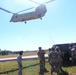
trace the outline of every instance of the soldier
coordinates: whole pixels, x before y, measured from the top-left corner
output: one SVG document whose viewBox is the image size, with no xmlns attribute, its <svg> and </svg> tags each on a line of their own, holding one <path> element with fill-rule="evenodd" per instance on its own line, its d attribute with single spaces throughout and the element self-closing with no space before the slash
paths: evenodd
<svg viewBox="0 0 76 75">
<path fill-rule="evenodd" d="M 22 57 L 23 51 L 20 51 L 18 56 L 17 59 L 19 69 L 18 74 L 18 75 L 22 75 Z"/>
<path fill-rule="evenodd" d="M 61 50 L 60 50 L 59 46 L 56 46 L 55 50 L 58 52 L 58 57 L 59 67 L 59 71 L 62 73 L 63 72 L 62 67 L 62 62 L 63 62 Z"/>
<path fill-rule="evenodd" d="M 50 56 L 50 52 L 52 51 L 52 48 L 47 49 L 49 50 L 48 57 Z M 48 58 L 49 63 L 50 61 L 50 59 Z"/>
<path fill-rule="evenodd" d="M 51 66 L 51 75 L 53 75 L 53 72 L 57 72 L 57 75 L 59 74 L 59 65 L 58 56 L 58 52 L 54 50 L 56 49 L 52 48 L 51 52 L 50 50 L 49 58 L 49 62 Z"/>
<path fill-rule="evenodd" d="M 76 46 L 73 46 L 72 50 L 71 48 L 71 54 L 72 62 L 73 64 L 76 59 Z"/>
<path fill-rule="evenodd" d="M 49 50 L 49 54 L 52 50 L 51 48 L 47 49 Z"/>
<path fill-rule="evenodd" d="M 40 65 L 40 73 L 38 74 L 44 75 L 44 72 L 48 72 L 47 71 L 45 67 L 45 58 L 44 54 L 45 56 L 45 51 L 41 49 L 43 48 L 41 47 L 39 47 L 39 51 L 37 53 L 39 59 Z"/>
</svg>

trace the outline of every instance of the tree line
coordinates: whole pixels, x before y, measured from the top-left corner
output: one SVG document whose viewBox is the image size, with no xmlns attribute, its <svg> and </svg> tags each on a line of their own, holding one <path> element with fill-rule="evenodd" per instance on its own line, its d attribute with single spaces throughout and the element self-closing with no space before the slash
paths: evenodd
<svg viewBox="0 0 76 75">
<path fill-rule="evenodd" d="M 0 48 L 0 55 L 5 55 L 14 54 L 18 54 L 19 51 L 15 51 L 5 50 L 1 50 Z"/>
</svg>

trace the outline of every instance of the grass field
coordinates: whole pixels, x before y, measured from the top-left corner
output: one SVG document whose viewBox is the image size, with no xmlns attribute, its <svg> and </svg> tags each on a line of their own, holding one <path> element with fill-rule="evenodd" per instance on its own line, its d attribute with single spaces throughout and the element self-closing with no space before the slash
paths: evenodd
<svg viewBox="0 0 76 75">
<path fill-rule="evenodd" d="M 23 61 L 23 68 L 24 66 L 23 71 L 23 75 L 39 75 L 39 64 L 38 60 L 29 60 L 27 61 Z M 11 70 L 14 70 L 18 68 L 17 62 L 15 61 L 11 62 L 0 62 L 0 73 L 3 72 Z M 76 75 L 76 66 L 69 66 L 67 67 L 63 67 L 63 70 L 67 71 L 69 74 L 70 75 Z M 50 66 L 48 62 L 46 62 L 46 68 L 47 68 L 49 72 L 47 73 L 44 74 L 46 75 L 50 75 Z M 9 72 L 4 75 L 17 75 L 18 71 L 19 70 L 17 70 L 13 72 Z M 56 73 L 53 74 L 56 75 Z"/>
<path fill-rule="evenodd" d="M 23 75 L 39 75 L 39 61 L 38 60 L 27 60 L 27 61 L 23 61 Z M 16 61 L 11 61 L 11 62 L 0 62 L 0 75 L 1 75 L 1 73 L 5 72 L 4 74 L 2 74 L 2 75 L 18 75 L 18 70 L 17 69 L 18 69 L 18 66 Z M 76 66 L 66 66 L 66 67 L 62 67 L 64 71 L 67 71 L 69 73 L 69 75 L 76 75 Z M 49 72 L 48 73 L 45 73 L 45 75 L 50 75 L 50 66 L 48 62 L 46 62 L 46 67 Z M 17 54 L 15 55 L 0 56 L 0 58 L 15 57 L 17 56 Z M 27 55 L 36 55 L 36 52 L 33 52 L 33 53 L 25 53 L 23 56 L 27 56 Z M 10 71 L 10 70 L 12 71 L 13 70 L 13 72 L 8 72 L 8 71 Z M 53 74 L 56 75 L 56 73 Z M 47 61 L 47 60 L 46 60 Z M 16 70 L 16 71 L 15 71 Z M 6 72 L 7 72 L 7 73 Z"/>
</svg>

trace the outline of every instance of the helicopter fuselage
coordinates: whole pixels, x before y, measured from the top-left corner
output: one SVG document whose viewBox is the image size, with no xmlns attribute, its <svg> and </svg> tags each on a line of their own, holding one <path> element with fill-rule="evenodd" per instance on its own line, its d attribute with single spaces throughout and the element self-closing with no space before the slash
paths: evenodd
<svg viewBox="0 0 76 75">
<path fill-rule="evenodd" d="M 36 7 L 35 11 L 30 12 L 21 14 L 14 14 L 11 19 L 10 22 L 21 22 L 25 21 L 26 23 L 26 21 L 35 19 L 42 18 L 45 14 L 47 11 L 46 6 L 42 4 L 40 6 Z"/>
</svg>

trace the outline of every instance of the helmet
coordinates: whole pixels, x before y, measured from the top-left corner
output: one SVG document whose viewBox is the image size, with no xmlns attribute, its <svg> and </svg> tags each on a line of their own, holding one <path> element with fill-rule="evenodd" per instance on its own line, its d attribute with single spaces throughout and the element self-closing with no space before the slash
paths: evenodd
<svg viewBox="0 0 76 75">
<path fill-rule="evenodd" d="M 50 48 L 47 50 L 51 51 L 53 49 Z"/>
<path fill-rule="evenodd" d="M 23 53 L 23 51 L 19 51 L 19 54 L 22 55 Z"/>
<path fill-rule="evenodd" d="M 59 51 L 59 46 L 56 46 L 55 50 L 58 51 Z"/>
<path fill-rule="evenodd" d="M 54 51 L 55 49 L 53 46 L 51 50 Z"/>
<path fill-rule="evenodd" d="M 56 49 L 59 49 L 59 46 L 56 46 Z"/>
<path fill-rule="evenodd" d="M 37 48 L 40 49 L 42 49 L 42 47 Z"/>
</svg>

